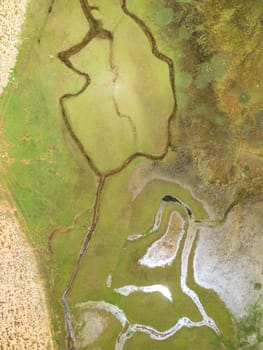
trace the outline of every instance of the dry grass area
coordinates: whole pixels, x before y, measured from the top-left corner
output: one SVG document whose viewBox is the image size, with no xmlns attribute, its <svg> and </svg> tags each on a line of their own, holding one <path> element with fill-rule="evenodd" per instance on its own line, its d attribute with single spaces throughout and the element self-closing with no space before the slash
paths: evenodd
<svg viewBox="0 0 263 350">
<path fill-rule="evenodd" d="M 21 28 L 25 18 L 26 7 L 28 0 L 0 0 L 0 95 L 2 92 L 4 87 L 7 85 L 10 73 L 15 64 L 16 60 L 17 52 L 18 52 L 17 47 L 19 43 L 19 39 Z"/>
<path fill-rule="evenodd" d="M 22 235 L 19 225 L 12 211 L 6 201 L 1 201 L 0 206 L 0 289 L 0 350 L 42 350 L 53 349 L 52 340 L 46 303 L 43 289 L 37 268 L 37 263 L 32 251 L 28 244 Z"/>
</svg>

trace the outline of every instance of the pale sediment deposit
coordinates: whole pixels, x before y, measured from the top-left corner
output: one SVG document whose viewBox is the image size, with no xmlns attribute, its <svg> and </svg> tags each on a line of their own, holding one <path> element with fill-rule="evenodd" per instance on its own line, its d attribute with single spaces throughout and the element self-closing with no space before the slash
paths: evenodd
<svg viewBox="0 0 263 350">
<path fill-rule="evenodd" d="M 126 285 L 122 287 L 113 289 L 115 292 L 125 296 L 127 296 L 135 292 L 137 292 L 152 293 L 157 292 L 161 294 L 171 302 L 173 302 L 173 298 L 169 288 L 159 284 L 155 284 L 155 285 L 146 286 Z"/>
<path fill-rule="evenodd" d="M 2 201 L 0 204 L 0 300 L 0 350 L 49 350 L 53 349 L 50 327 L 44 293 L 37 267 L 37 263 L 31 248 L 23 237 L 19 225 L 14 216 L 7 203 Z"/>
<path fill-rule="evenodd" d="M 9 79 L 10 74 L 16 62 L 17 55 L 20 36 L 22 25 L 25 19 L 26 7 L 29 0 L 0 0 L 0 95 L 7 84 Z"/>
<path fill-rule="evenodd" d="M 167 230 L 163 236 L 158 240 L 153 243 L 148 249 L 146 253 L 139 261 L 140 264 L 151 268 L 159 267 L 163 267 L 172 264 L 176 257 L 179 249 L 180 243 L 184 233 L 184 225 L 185 223 L 181 215 L 176 212 L 172 212 L 169 219 Z"/>
<path fill-rule="evenodd" d="M 257 203 L 244 203 L 238 207 L 234 208 L 228 217 L 225 223 L 213 228 L 201 228 L 194 261 L 195 280 L 203 287 L 214 289 L 234 315 L 239 318 L 245 315 L 247 306 L 254 303 L 262 293 L 262 288 L 259 289 L 255 288 L 256 283 L 261 286 L 263 283 L 263 257 L 262 253 L 263 249 L 262 230 L 263 221 L 262 208 L 262 201 Z"/>
</svg>

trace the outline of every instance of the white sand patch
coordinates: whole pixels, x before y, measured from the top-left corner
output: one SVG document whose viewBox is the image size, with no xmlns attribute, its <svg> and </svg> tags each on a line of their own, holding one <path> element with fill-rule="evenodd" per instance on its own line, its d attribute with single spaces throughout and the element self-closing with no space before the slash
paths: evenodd
<svg viewBox="0 0 263 350">
<path fill-rule="evenodd" d="M 173 299 L 170 290 L 165 286 L 159 284 L 155 284 L 155 285 L 146 286 L 142 286 L 128 285 L 118 288 L 115 288 L 114 290 L 115 292 L 125 296 L 127 296 L 135 292 L 137 292 L 152 293 L 157 292 L 161 294 L 167 299 L 172 302 L 173 302 Z"/>
<path fill-rule="evenodd" d="M 0 94 L 2 93 L 4 88 L 8 83 L 9 77 L 12 70 L 15 65 L 17 56 L 20 37 L 21 29 L 25 19 L 26 7 L 29 0 L 0 0 Z"/>
<path fill-rule="evenodd" d="M 0 348 L 4 350 L 16 350 L 20 349 L 41 350 L 53 349 L 52 338 L 43 288 L 39 275 L 36 260 L 31 249 L 23 237 L 17 221 L 5 202 L 0 202 L 0 302 Z"/>
<path fill-rule="evenodd" d="M 110 273 L 107 278 L 106 283 L 107 288 L 110 288 L 112 284 L 112 276 Z"/>
<path fill-rule="evenodd" d="M 175 212 L 172 212 L 169 219 L 167 230 L 163 236 L 158 240 L 153 243 L 148 249 L 145 255 L 139 260 L 139 264 L 152 268 L 159 267 L 163 267 L 172 264 L 176 257 L 177 253 L 179 249 L 180 243 L 184 233 L 184 226 L 185 222 L 179 213 Z"/>
<path fill-rule="evenodd" d="M 263 284 L 263 257 L 262 253 L 263 249 L 262 229 L 263 225 L 262 202 L 260 202 L 255 205 L 247 204 L 240 208 L 236 207 L 229 215 L 227 221 L 223 224 L 214 228 L 202 228 L 200 234 L 194 260 L 194 269 L 196 282 L 204 287 L 215 290 L 233 314 L 239 318 L 245 315 L 247 306 L 256 301 L 262 290 L 254 290 L 254 284 L 258 282 Z"/>
<path fill-rule="evenodd" d="M 82 349 L 86 347 L 86 346 L 95 342 L 103 332 L 107 326 L 108 323 L 107 318 L 104 317 L 97 312 L 95 311 L 90 311 L 86 310 L 88 311 L 83 311 L 81 319 L 78 325 L 80 329 L 78 336 L 77 347 L 78 349 Z"/>
</svg>

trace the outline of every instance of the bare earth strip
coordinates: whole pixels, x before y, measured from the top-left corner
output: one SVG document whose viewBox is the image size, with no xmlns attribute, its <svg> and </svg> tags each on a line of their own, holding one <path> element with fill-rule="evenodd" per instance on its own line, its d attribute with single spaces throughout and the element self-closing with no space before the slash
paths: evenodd
<svg viewBox="0 0 263 350">
<path fill-rule="evenodd" d="M 22 234 L 17 221 L 12 212 L 8 206 L 7 202 L 2 201 L 0 204 L 0 294 L 0 350 L 49 350 L 53 349 L 52 339 L 44 293 L 37 267 L 37 263 L 32 251 Z"/>
<path fill-rule="evenodd" d="M 6 85 L 7 85 L 10 73 L 16 62 L 17 51 L 18 53 L 17 47 L 19 44 L 19 40 L 21 29 L 23 23 L 25 18 L 26 8 L 28 0 L 0 0 L 0 95 Z"/>
</svg>

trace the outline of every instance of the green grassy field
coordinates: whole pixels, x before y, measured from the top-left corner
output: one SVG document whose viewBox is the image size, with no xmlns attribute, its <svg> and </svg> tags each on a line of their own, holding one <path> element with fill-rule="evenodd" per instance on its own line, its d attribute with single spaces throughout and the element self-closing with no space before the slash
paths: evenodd
<svg viewBox="0 0 263 350">
<path fill-rule="evenodd" d="M 95 192 L 95 181 L 94 177 L 70 140 L 63 126 L 58 99 L 65 91 L 76 90 L 81 87 L 82 81 L 62 65 L 56 57 L 56 53 L 79 40 L 87 29 L 87 24 L 79 6 L 75 6 L 71 1 L 62 2 L 58 1 L 53 13 L 47 18 L 47 11 L 50 1 L 45 1 L 40 4 L 31 2 L 27 15 L 27 19 L 23 34 L 23 43 L 13 75 L 15 79 L 6 89 L 0 100 L 0 114 L 4 132 L 3 137 L 8 146 L 8 157 L 5 163 L 5 172 L 1 174 L 1 180 L 10 190 L 20 211 L 25 219 L 28 237 L 33 246 L 39 249 L 39 259 L 42 273 L 45 278 L 52 321 L 54 328 L 54 335 L 59 348 L 64 348 L 65 340 L 64 320 L 60 300 L 63 291 L 79 250 L 83 238 L 90 220 L 90 209 L 93 203 Z M 50 256 L 47 250 L 48 234 L 57 227 L 70 226 L 76 214 L 81 214 L 80 220 L 72 232 L 66 233 L 58 246 L 57 242 L 58 236 L 54 240 L 54 256 Z M 76 31 L 69 27 L 64 20 L 65 16 L 72 23 L 76 23 L 75 27 Z"/>
<path fill-rule="evenodd" d="M 82 94 L 76 98 L 68 100 L 66 104 L 72 126 L 75 132 L 81 140 L 85 148 L 90 154 L 101 171 L 108 171 L 120 164 L 131 154 L 137 151 L 155 154 L 161 154 L 167 142 L 167 121 L 173 109 L 173 102 L 172 91 L 170 87 L 168 65 L 153 56 L 150 46 L 146 37 L 139 27 L 133 21 L 123 14 L 115 28 L 112 47 L 113 55 L 111 60 L 109 40 L 95 39 L 76 56 L 72 60 L 76 68 L 89 74 L 91 79 L 90 87 Z M 117 102 L 119 111 L 123 116 L 118 116 L 114 102 L 114 98 Z M 132 128 L 127 117 L 131 118 L 135 128 Z M 133 38 L 133 42 L 127 40 L 130 34 Z M 110 138 L 111 142 L 107 142 Z"/>
</svg>

